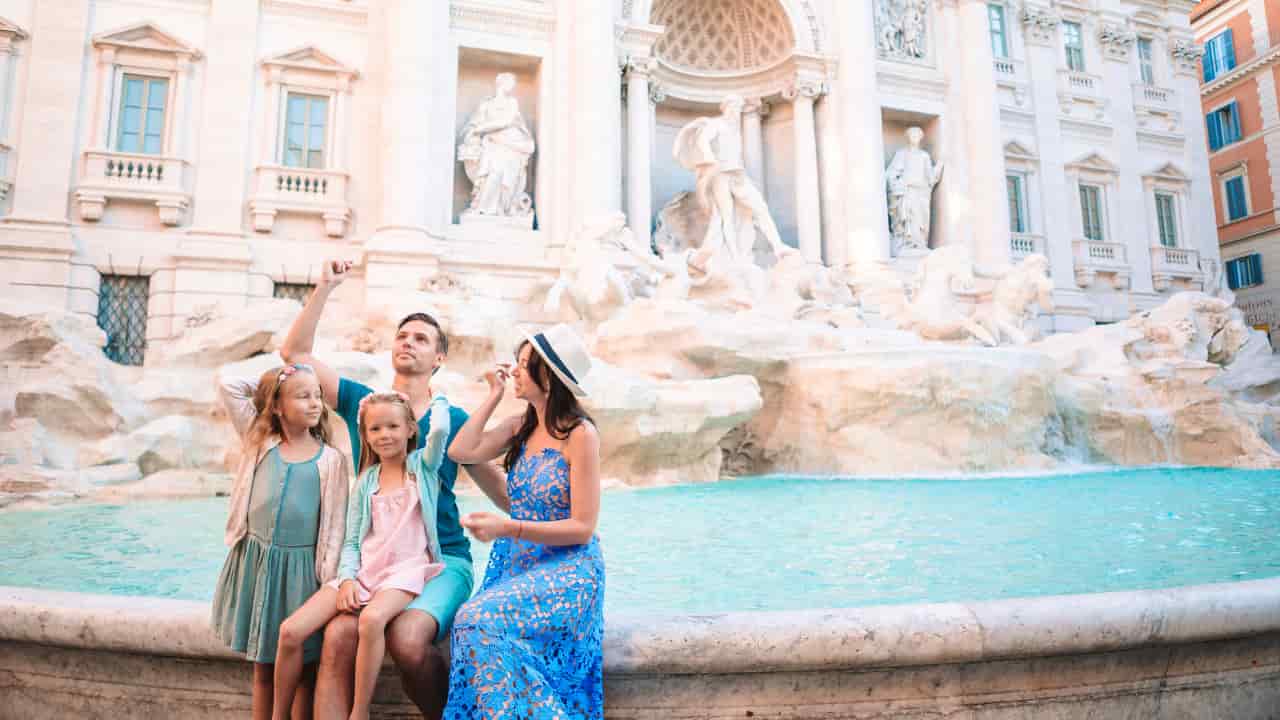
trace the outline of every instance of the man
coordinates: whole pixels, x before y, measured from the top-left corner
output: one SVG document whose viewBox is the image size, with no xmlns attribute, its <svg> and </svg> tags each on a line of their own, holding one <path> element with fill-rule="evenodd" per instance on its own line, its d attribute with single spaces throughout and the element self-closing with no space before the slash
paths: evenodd
<svg viewBox="0 0 1280 720">
<path fill-rule="evenodd" d="M 446 457 L 440 471 L 442 484 L 438 505 L 437 526 L 445 569 L 387 628 L 387 649 L 400 672 L 403 688 L 425 717 L 438 718 L 443 709 L 448 683 L 448 666 L 432 642 L 446 637 L 456 610 L 472 594 L 473 574 L 469 545 L 460 525 L 454 489 L 458 465 Z M 360 447 L 357 418 L 359 403 L 373 389 L 339 374 L 312 355 L 316 330 L 323 308 L 333 290 L 347 278 L 352 263 L 332 260 L 325 263 L 319 283 L 290 330 L 280 352 L 285 362 L 311 364 L 319 380 L 325 398 L 346 423 L 355 453 Z M 448 340 L 436 320 L 426 313 L 414 313 L 400 321 L 391 351 L 395 377 L 391 388 L 407 395 L 419 423 L 418 444 L 423 443 L 429 426 L 432 376 L 443 363 L 448 351 Z M 327 625 L 315 694 L 316 717 L 345 719 L 352 704 L 357 627 L 357 616 L 343 613 Z M 504 479 L 495 467 L 486 463 L 466 467 L 473 480 L 499 507 L 508 508 Z M 462 409 L 450 406 L 451 427 L 450 444 L 469 416 Z"/>
</svg>

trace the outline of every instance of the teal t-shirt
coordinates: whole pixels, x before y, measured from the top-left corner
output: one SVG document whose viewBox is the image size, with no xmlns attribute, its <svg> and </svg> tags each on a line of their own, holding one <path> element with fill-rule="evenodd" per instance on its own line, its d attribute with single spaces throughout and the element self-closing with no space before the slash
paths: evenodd
<svg viewBox="0 0 1280 720">
<path fill-rule="evenodd" d="M 454 488 L 459 467 L 446 453 L 439 472 L 442 480 L 437 509 L 437 532 L 442 554 L 471 560 L 470 546 L 461 526 Z M 347 425 L 354 455 L 353 462 L 358 465 L 360 442 L 358 426 L 358 411 L 360 400 L 374 391 L 367 386 L 347 378 L 340 378 L 337 402 L 335 409 Z M 449 408 L 451 425 L 450 434 L 447 440 L 446 449 L 468 419 L 468 413 L 451 404 Z M 430 411 L 418 420 L 417 448 L 421 448 L 429 431 Z"/>
</svg>

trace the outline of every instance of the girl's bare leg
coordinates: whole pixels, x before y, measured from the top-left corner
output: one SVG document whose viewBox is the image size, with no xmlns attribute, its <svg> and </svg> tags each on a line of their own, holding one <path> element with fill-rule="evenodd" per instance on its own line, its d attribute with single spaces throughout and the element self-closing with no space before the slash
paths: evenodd
<svg viewBox="0 0 1280 720">
<path fill-rule="evenodd" d="M 300 683 L 297 689 L 291 712 L 291 720 L 312 720 L 314 715 L 313 711 L 317 670 L 316 662 L 304 665 Z"/>
<path fill-rule="evenodd" d="M 394 589 L 378 591 L 360 612 L 358 633 L 359 639 L 357 652 L 354 703 L 350 718 L 354 720 L 368 720 L 377 677 L 384 658 L 386 645 L 385 632 L 388 625 L 415 598 L 416 594 Z"/>
<path fill-rule="evenodd" d="M 273 665 L 265 663 L 254 663 L 253 670 L 252 715 L 253 720 L 271 720 L 273 709 Z"/>
<path fill-rule="evenodd" d="M 271 717 L 275 720 L 288 720 L 303 670 L 303 644 L 306 639 L 318 631 L 337 614 L 337 591 L 328 587 L 322 587 L 281 624 L 275 668 L 275 688 L 274 707 Z"/>
</svg>

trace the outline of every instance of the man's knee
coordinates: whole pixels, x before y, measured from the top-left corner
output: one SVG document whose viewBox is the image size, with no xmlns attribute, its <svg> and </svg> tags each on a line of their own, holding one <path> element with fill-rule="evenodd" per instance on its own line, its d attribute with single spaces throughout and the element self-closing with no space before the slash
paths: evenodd
<svg viewBox="0 0 1280 720">
<path fill-rule="evenodd" d="M 387 632 L 387 649 L 396 665 L 404 671 L 414 672 L 423 667 L 430 658 L 440 655 L 434 644 L 438 629 L 438 625 L 434 617 L 422 611 L 404 611 L 390 625 Z"/>
<path fill-rule="evenodd" d="M 354 657 L 358 641 L 358 621 L 356 616 L 344 613 L 332 619 L 325 628 L 323 642 L 323 658 L 346 657 Z"/>
</svg>

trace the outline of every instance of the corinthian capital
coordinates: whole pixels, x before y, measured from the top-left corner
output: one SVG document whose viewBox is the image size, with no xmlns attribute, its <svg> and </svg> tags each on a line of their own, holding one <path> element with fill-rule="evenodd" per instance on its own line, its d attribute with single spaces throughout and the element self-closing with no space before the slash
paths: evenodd
<svg viewBox="0 0 1280 720">
<path fill-rule="evenodd" d="M 1038 44 L 1051 44 L 1054 40 L 1061 18 L 1053 9 L 1028 4 L 1022 9 L 1021 18 L 1026 34 L 1027 41 Z"/>
<path fill-rule="evenodd" d="M 800 97 L 811 99 L 817 98 L 825 93 L 825 88 L 822 80 L 805 78 L 796 80 L 783 91 L 782 95 L 787 101 L 792 101 Z"/>
</svg>

